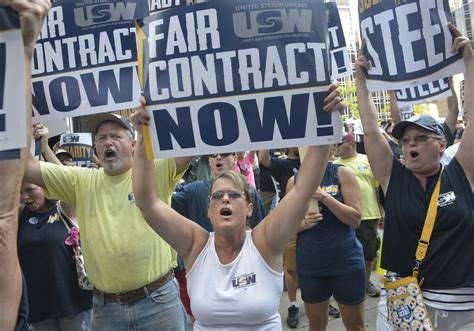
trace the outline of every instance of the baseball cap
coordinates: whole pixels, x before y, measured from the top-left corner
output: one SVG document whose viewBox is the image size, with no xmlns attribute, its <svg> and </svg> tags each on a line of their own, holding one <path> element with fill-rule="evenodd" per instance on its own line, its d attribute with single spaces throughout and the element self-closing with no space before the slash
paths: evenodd
<svg viewBox="0 0 474 331">
<path fill-rule="evenodd" d="M 413 125 L 426 130 L 434 133 L 444 138 L 446 137 L 446 135 L 442 125 L 433 117 L 429 115 L 415 115 L 408 119 L 409 120 L 399 122 L 392 130 L 392 135 L 397 139 L 402 139 L 405 129 L 409 126 Z"/>
<path fill-rule="evenodd" d="M 68 151 L 64 149 L 58 149 L 57 151 L 56 149 L 55 155 L 58 156 L 60 154 L 68 154 L 69 157 L 73 158 L 73 155 Z"/>
<path fill-rule="evenodd" d="M 342 141 L 340 142 L 348 142 L 355 143 L 355 138 L 353 134 L 349 132 L 345 133 L 344 133 L 342 137 Z"/>
<path fill-rule="evenodd" d="M 129 120 L 126 118 L 116 114 L 110 113 L 101 113 L 93 116 L 88 120 L 88 126 L 91 133 L 96 134 L 98 129 L 102 123 L 107 122 L 114 122 L 119 124 L 123 127 L 131 132 L 133 137 L 134 131 L 134 130 Z"/>
</svg>

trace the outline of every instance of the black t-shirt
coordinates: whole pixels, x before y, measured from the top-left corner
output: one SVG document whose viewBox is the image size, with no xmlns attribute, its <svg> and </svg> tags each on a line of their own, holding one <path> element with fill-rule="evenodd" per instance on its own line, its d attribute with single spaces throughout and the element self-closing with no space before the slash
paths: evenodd
<svg viewBox="0 0 474 331">
<path fill-rule="evenodd" d="M 388 140 L 389 146 L 391 148 L 392 154 L 396 157 L 394 158 L 400 159 L 401 157 L 401 152 L 398 144 L 397 144 L 391 140 Z"/>
<path fill-rule="evenodd" d="M 264 167 L 260 164 L 260 191 L 265 192 L 275 192 L 275 187 L 269 171 Z"/>
<path fill-rule="evenodd" d="M 444 121 L 442 124 L 444 133 L 445 133 L 447 143 L 447 147 L 452 146 L 456 137 L 455 134 L 455 131 L 453 134 L 447 124 Z"/>
<path fill-rule="evenodd" d="M 459 162 L 454 158 L 444 171 L 442 176 L 437 215 L 426 257 L 420 268 L 420 279 L 424 278 L 423 286 L 429 289 L 449 289 L 474 284 L 474 227 L 473 208 L 474 202 L 472 189 Z M 415 262 L 415 253 L 418 241 L 420 237 L 432 193 L 440 172 L 428 178 L 425 191 L 417 179 L 410 170 L 394 159 L 392 171 L 385 201 L 385 222 L 381 266 L 385 269 L 396 272 L 403 276 L 411 275 Z"/>
<path fill-rule="evenodd" d="M 271 167 L 267 169 L 273 177 L 280 185 L 281 191 L 280 195 L 280 199 L 283 198 L 286 192 L 286 186 L 288 181 L 294 174 L 296 170 L 299 170 L 300 164 L 300 159 L 295 159 L 271 157 Z"/>
<path fill-rule="evenodd" d="M 18 249 L 20 264 L 26 280 L 29 306 L 29 322 L 31 323 L 53 318 L 59 318 L 73 315 L 92 308 L 92 292 L 79 289 L 75 264 L 72 258 L 73 253 L 72 249 L 64 244 L 68 232 L 63 223 L 58 216 L 56 207 L 45 213 L 30 212 L 26 207 L 20 215 L 18 239 Z"/>
</svg>

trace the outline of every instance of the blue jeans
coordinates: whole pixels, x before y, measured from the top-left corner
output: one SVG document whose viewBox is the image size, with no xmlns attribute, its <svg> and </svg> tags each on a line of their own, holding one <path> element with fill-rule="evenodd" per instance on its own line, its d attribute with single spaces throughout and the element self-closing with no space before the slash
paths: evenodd
<svg viewBox="0 0 474 331">
<path fill-rule="evenodd" d="M 70 331 L 91 331 L 91 310 L 88 310 L 74 315 L 61 318 L 54 318 L 41 321 L 33 323 L 29 326 L 35 331 L 63 331 L 61 330 Z"/>
<path fill-rule="evenodd" d="M 132 331 L 139 330 L 141 331 L 148 330 L 152 331 L 157 330 L 174 330 L 178 331 L 187 330 L 187 318 L 186 313 L 179 298 L 179 293 L 177 284 L 175 278 L 155 291 L 149 294 L 143 299 L 127 304 L 122 304 L 109 302 L 105 302 L 101 297 L 94 295 L 93 302 L 92 330 L 103 331 Z"/>
</svg>

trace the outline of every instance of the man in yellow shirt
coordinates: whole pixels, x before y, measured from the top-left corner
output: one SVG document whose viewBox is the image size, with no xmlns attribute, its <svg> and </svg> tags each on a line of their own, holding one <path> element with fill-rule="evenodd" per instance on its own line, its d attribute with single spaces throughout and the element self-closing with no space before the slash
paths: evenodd
<svg viewBox="0 0 474 331">
<path fill-rule="evenodd" d="M 78 167 L 66 167 L 40 162 L 31 157 L 27 166 L 25 180 L 46 188 L 51 198 L 63 200 L 70 204 L 76 209 L 81 233 L 81 239 L 87 273 L 94 288 L 92 329 L 97 330 L 141 329 L 158 330 L 185 330 L 187 326 L 186 314 L 180 302 L 177 285 L 174 279 L 172 269 L 176 264 L 176 252 L 148 226 L 135 204 L 131 179 L 132 153 L 135 142 L 133 138 L 133 131 L 128 120 L 117 115 L 105 113 L 96 115 L 89 121 L 89 128 L 95 136 L 96 150 L 103 167 L 99 171 Z M 155 160 L 155 172 L 160 199 L 169 203 L 173 189 L 193 157 Z"/>
<path fill-rule="evenodd" d="M 347 133 L 343 135 L 342 142 L 337 145 L 337 153 L 340 158 L 334 162 L 351 168 L 356 176 L 361 191 L 362 211 L 361 224 L 356 230 L 356 235 L 363 247 L 367 276 L 367 284 L 366 291 L 369 296 L 376 297 L 380 296 L 380 291 L 370 280 L 373 263 L 377 255 L 377 228 L 381 217 L 379 205 L 377 189 L 378 185 L 372 172 L 366 155 L 357 153 L 355 139 L 352 133 Z"/>
</svg>

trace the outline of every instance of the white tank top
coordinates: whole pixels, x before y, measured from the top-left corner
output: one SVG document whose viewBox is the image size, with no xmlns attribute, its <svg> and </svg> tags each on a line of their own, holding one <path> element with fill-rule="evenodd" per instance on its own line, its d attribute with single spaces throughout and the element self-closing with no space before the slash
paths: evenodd
<svg viewBox="0 0 474 331">
<path fill-rule="evenodd" d="M 197 258 L 193 266 L 187 274 L 187 287 L 193 313 L 196 320 L 194 324 L 194 330 L 278 330 L 282 330 L 280 315 L 278 311 L 283 288 L 283 272 L 278 272 L 270 268 L 264 260 L 255 246 L 252 239 L 250 230 L 248 230 L 244 244 L 238 256 L 231 263 L 224 265 L 220 262 L 215 249 L 214 232 L 210 233 L 208 242 Z"/>
</svg>

